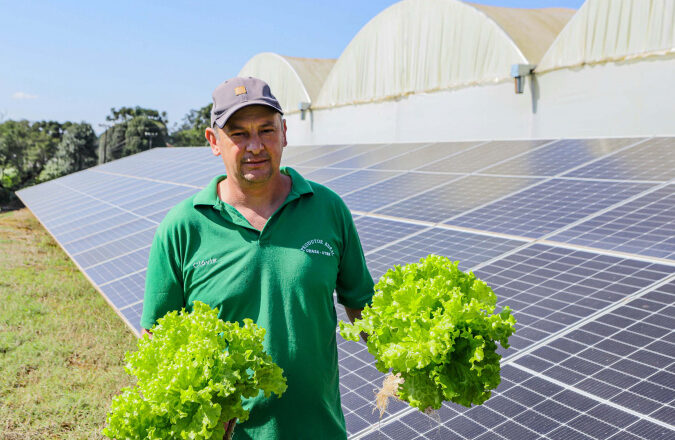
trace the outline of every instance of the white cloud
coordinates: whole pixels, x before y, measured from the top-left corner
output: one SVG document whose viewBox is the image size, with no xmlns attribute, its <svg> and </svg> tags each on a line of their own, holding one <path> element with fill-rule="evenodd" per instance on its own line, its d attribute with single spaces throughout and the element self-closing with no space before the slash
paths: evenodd
<svg viewBox="0 0 675 440">
<path fill-rule="evenodd" d="M 12 99 L 23 100 L 37 99 L 39 97 L 36 95 L 34 95 L 23 92 L 16 92 L 12 95 Z"/>
</svg>

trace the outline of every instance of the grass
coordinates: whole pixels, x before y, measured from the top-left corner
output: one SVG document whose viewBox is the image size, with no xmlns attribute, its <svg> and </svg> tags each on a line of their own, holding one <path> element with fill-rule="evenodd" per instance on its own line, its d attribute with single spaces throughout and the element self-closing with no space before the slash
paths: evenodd
<svg viewBox="0 0 675 440">
<path fill-rule="evenodd" d="M 122 386 L 132 385 L 132 378 L 123 371 L 123 356 L 126 351 L 135 349 L 136 338 L 27 209 L 0 214 L 0 343 L 0 438 L 8 440 L 21 439 L 88 439 L 105 438 L 100 434 L 113 395 L 118 394 Z"/>
</svg>

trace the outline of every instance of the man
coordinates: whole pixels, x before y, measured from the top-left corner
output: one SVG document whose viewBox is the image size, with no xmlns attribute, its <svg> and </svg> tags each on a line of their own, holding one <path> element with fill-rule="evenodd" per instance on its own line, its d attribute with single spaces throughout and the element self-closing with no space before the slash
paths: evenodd
<svg viewBox="0 0 675 440">
<path fill-rule="evenodd" d="M 251 411 L 249 420 L 235 428 L 234 439 L 346 439 L 346 431 L 339 396 L 336 339 L 336 315 L 333 302 L 334 290 L 352 322 L 372 298 L 373 284 L 350 212 L 338 195 L 323 186 L 306 180 L 292 169 L 279 167 L 283 149 L 286 145 L 286 126 L 280 105 L 265 82 L 254 78 L 233 78 L 214 90 L 211 123 L 205 134 L 214 155 L 222 157 L 227 176 L 218 176 L 203 190 L 179 204 L 169 212 L 158 228 L 150 253 L 141 326 L 148 329 L 166 312 L 184 307 L 189 310 L 196 299 L 220 309 L 220 319 L 239 322 L 248 317 L 267 330 L 264 348 L 284 370 L 289 388 L 281 398 L 259 396 L 245 403 Z"/>
</svg>

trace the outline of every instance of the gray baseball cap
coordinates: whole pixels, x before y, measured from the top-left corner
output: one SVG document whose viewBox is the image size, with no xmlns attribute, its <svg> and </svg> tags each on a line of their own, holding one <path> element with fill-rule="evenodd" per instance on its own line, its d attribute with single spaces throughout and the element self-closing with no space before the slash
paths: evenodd
<svg viewBox="0 0 675 440">
<path fill-rule="evenodd" d="M 217 87 L 212 94 L 213 102 L 213 106 L 211 112 L 211 126 L 217 125 L 219 128 L 223 128 L 228 120 L 237 110 L 250 105 L 262 105 L 267 106 L 278 112 L 283 114 L 280 104 L 272 94 L 269 85 L 263 81 L 259 79 L 251 77 L 244 78 L 240 77 L 235 77 L 224 82 Z"/>
</svg>

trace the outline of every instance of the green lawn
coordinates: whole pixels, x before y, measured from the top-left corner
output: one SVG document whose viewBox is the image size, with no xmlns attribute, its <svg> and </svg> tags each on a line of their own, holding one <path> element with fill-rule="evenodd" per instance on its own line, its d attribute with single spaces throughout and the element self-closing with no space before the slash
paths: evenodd
<svg viewBox="0 0 675 440">
<path fill-rule="evenodd" d="M 0 439 L 87 439 L 104 438 L 100 434 L 111 399 L 123 386 L 132 385 L 132 378 L 123 371 L 123 356 L 126 351 L 135 349 L 135 337 L 122 321 L 27 209 L 0 214 L 0 361 Z"/>
</svg>

